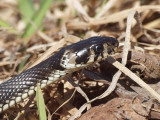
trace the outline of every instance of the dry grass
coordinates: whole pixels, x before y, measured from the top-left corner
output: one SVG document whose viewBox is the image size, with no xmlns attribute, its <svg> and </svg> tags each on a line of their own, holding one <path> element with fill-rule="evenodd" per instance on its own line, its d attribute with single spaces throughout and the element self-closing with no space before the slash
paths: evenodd
<svg viewBox="0 0 160 120">
<path fill-rule="evenodd" d="M 16 75 L 21 72 L 42 61 L 64 46 L 92 36 L 111 36 L 116 38 L 120 41 L 120 46 L 117 53 L 123 52 L 123 46 L 127 46 L 124 51 L 123 64 L 127 64 L 127 67 L 139 76 L 142 80 L 146 80 L 145 82 L 153 84 L 152 88 L 159 92 L 159 88 L 160 70 L 159 53 L 160 55 L 160 25 L 160 1 L 149 1 L 145 0 L 141 1 L 127 0 L 128 1 L 120 0 L 112 0 L 103 3 L 103 0 L 93 1 L 95 0 L 77 0 L 55 1 L 52 4 L 50 8 L 47 12 L 43 21 L 42 29 L 37 29 L 35 33 L 30 37 L 25 39 L 21 37 L 25 29 L 25 22 L 21 17 L 22 15 L 18 8 L 18 4 L 16 0 L 8 1 L 3 0 L 0 3 L 0 19 L 1 19 L 11 25 L 8 27 L 0 27 L 0 82 L 7 80 L 12 76 Z M 129 76 L 132 75 L 125 72 L 132 80 L 123 74 L 115 79 L 120 82 L 116 82 L 109 93 L 105 94 L 105 98 L 100 95 L 107 90 L 108 85 L 112 85 L 111 79 L 115 72 L 113 67 L 106 70 L 109 65 L 108 63 L 102 63 L 103 65 L 107 64 L 106 68 L 99 67 L 99 65 L 87 68 L 99 74 L 97 75 L 102 79 L 110 80 L 108 84 L 104 83 L 91 80 L 89 75 L 83 75 L 79 72 L 72 76 L 76 83 L 77 79 L 82 79 L 79 84 L 82 89 L 87 95 L 87 100 L 90 105 L 84 107 L 86 101 L 78 92 L 74 92 L 72 99 L 61 108 L 52 116 L 56 109 L 69 98 L 74 90 L 74 87 L 64 80 L 50 86 L 44 90 L 45 101 L 48 109 L 48 119 L 73 119 L 80 115 L 83 111 L 80 107 L 84 109 L 88 107 L 102 104 L 107 102 L 118 96 L 116 84 L 118 88 L 124 88 L 128 91 L 130 91 L 127 87 L 132 88 L 136 93 L 141 91 L 134 86 L 138 85 L 132 81 L 137 78 Z M 141 56 L 137 59 L 132 58 L 129 61 L 133 63 L 127 63 L 127 57 L 130 50 L 141 52 L 147 56 L 149 55 L 155 55 L 157 59 L 151 60 L 149 62 L 145 63 L 148 59 L 148 57 L 141 61 Z M 23 110 L 22 115 L 25 120 L 34 119 L 38 119 L 37 110 L 35 105 L 33 102 L 28 109 Z M 17 109 L 13 108 L 0 116 L 0 119 L 4 118 L 9 119 L 16 118 L 19 109 L 25 106 L 25 102 L 20 104 Z M 132 30 L 130 27 L 128 32 L 126 31 L 127 23 L 127 17 L 132 18 L 128 16 L 130 11 L 134 12 L 137 11 L 141 17 L 136 19 L 138 22 L 131 20 L 132 24 Z M 157 96 L 155 92 L 148 95 L 153 99 L 151 100 L 155 100 L 152 96 Z M 34 1 L 34 5 L 37 6 L 40 1 Z M 98 95 L 100 100 L 93 101 Z M 127 35 L 128 43 L 124 42 Z M 143 90 L 145 89 L 141 89 L 143 93 L 149 93 Z M 160 102 L 159 96 L 155 98 Z M 136 70 L 135 65 L 139 65 Z M 24 65 L 20 64 L 24 61 Z M 92 101 L 88 101 L 88 97 Z M 155 108 L 153 109 L 160 110 Z"/>
</svg>

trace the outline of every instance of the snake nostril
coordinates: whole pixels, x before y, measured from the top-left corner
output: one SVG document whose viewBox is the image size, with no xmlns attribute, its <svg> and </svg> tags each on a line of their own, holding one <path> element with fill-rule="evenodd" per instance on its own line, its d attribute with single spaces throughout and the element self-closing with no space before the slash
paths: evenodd
<svg viewBox="0 0 160 120">
<path fill-rule="evenodd" d="M 112 42 L 111 44 L 116 47 L 117 47 L 117 43 L 116 42 Z"/>
<path fill-rule="evenodd" d="M 109 49 L 107 50 L 108 54 L 111 54 L 112 51 L 113 50 Z"/>
<path fill-rule="evenodd" d="M 116 46 L 116 43 L 114 42 L 110 43 L 114 46 Z"/>
</svg>

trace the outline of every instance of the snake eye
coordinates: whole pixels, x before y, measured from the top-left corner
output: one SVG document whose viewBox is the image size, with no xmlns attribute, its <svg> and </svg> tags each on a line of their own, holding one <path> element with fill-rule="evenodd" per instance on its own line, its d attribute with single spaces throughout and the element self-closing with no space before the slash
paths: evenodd
<svg viewBox="0 0 160 120">
<path fill-rule="evenodd" d="M 95 52 L 99 53 L 103 52 L 104 49 L 102 45 L 95 45 L 94 50 Z"/>
</svg>

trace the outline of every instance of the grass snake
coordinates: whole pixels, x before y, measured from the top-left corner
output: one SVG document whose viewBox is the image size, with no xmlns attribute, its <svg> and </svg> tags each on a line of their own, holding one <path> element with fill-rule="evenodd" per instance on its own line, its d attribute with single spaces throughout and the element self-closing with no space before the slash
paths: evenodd
<svg viewBox="0 0 160 120">
<path fill-rule="evenodd" d="M 30 96 L 36 92 L 36 87 L 38 82 L 39 83 L 41 88 L 43 88 L 52 83 L 64 77 L 68 74 L 70 74 L 83 68 L 105 59 L 108 55 L 112 54 L 118 46 L 119 44 L 117 39 L 110 37 L 106 37 L 94 36 L 96 37 L 91 37 L 85 40 L 80 40 L 82 41 L 67 46 L 61 49 L 61 50 L 42 62 L 35 66 L 21 73 L 5 82 L 1 84 L 0 85 L 0 113 L 8 109 L 24 99 Z"/>
</svg>

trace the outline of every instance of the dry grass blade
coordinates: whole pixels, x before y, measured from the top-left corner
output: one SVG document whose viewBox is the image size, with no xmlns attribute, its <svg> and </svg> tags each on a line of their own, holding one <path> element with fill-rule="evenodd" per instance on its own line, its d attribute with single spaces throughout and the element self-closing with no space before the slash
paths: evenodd
<svg viewBox="0 0 160 120">
<path fill-rule="evenodd" d="M 108 16 L 105 18 L 97 20 L 94 20 L 92 21 L 94 24 L 95 25 L 105 24 L 110 22 L 114 23 L 112 22 L 119 22 L 119 21 L 124 19 L 127 18 L 128 13 L 131 11 L 135 11 L 135 10 L 139 12 L 140 12 L 151 9 L 154 10 L 156 10 L 160 8 L 160 5 L 156 5 L 152 6 L 153 5 L 148 5 L 146 6 L 142 6 L 135 8 L 133 8 L 121 11 L 122 12 L 118 12 L 109 16 Z M 122 17 L 119 17 L 120 16 Z"/>
<path fill-rule="evenodd" d="M 98 99 L 101 99 L 109 95 L 116 87 L 116 85 L 120 76 L 122 73 L 120 70 L 113 76 L 112 81 L 110 85 L 106 91 L 102 94 L 100 96 L 96 97 L 88 102 L 89 103 L 85 103 L 74 116 L 73 116 L 69 119 L 72 120 L 80 116 L 82 111 L 86 108 L 84 107 L 87 107 L 87 104 L 92 102 Z M 125 42 L 123 50 L 122 63 L 124 65 L 126 65 L 127 60 L 128 52 L 130 48 L 130 37 L 131 31 L 130 33 L 131 29 L 131 24 L 134 18 L 134 17 L 137 13 L 137 11 L 131 11 L 128 16 L 127 19 L 127 24 L 126 33 Z"/>
<path fill-rule="evenodd" d="M 81 14 L 86 21 L 89 21 L 90 19 L 90 18 L 84 9 L 81 4 L 78 0 L 73 0 L 73 5 L 77 11 Z"/>
<path fill-rule="evenodd" d="M 75 89 L 69 99 L 67 100 L 57 108 L 54 112 L 53 114 L 52 112 L 51 119 L 53 115 L 62 107 L 71 100 L 74 95 L 75 95 L 76 89 Z"/>
<path fill-rule="evenodd" d="M 0 66 L 8 65 L 12 64 L 11 63 L 10 61 L 4 61 L 0 63 Z M 13 65 L 14 63 L 15 65 L 15 62 L 12 62 Z"/>
<path fill-rule="evenodd" d="M 38 35 L 46 41 L 48 42 L 52 42 L 54 40 L 48 36 L 44 33 L 40 31 L 38 31 Z"/>
<path fill-rule="evenodd" d="M 128 76 L 139 85 L 149 92 L 153 97 L 155 97 L 160 103 L 160 95 L 148 85 L 141 79 L 135 74 L 123 65 L 111 57 L 110 56 L 107 60 L 113 65 L 124 73 L 124 74 Z"/>
<path fill-rule="evenodd" d="M 104 4 L 104 6 L 101 11 L 100 11 L 96 17 L 96 18 L 100 18 L 104 15 L 105 15 L 108 10 L 116 3 L 120 0 L 109 0 L 106 4 L 105 6 Z"/>
<path fill-rule="evenodd" d="M 53 46 L 46 51 L 35 63 L 30 67 L 32 67 L 41 62 L 47 58 L 51 55 L 51 53 L 55 52 L 57 49 L 63 47 L 65 44 L 65 40 L 64 39 L 60 40 L 55 46 Z"/>
<path fill-rule="evenodd" d="M 72 81 L 71 77 L 70 77 L 65 78 L 76 88 L 77 92 L 78 92 L 85 98 L 88 103 L 89 101 L 89 99 L 85 93 L 78 85 L 79 84 L 75 84 L 73 80 Z"/>
<path fill-rule="evenodd" d="M 160 9 L 160 5 L 145 5 L 147 6 L 142 6 L 135 8 L 133 8 L 121 11 L 110 15 L 104 18 L 94 19 L 92 19 L 89 23 L 81 22 L 71 22 L 67 24 L 68 29 L 85 29 L 93 25 L 100 25 L 110 23 L 118 22 L 126 18 L 127 18 L 127 14 L 131 11 L 136 10 L 139 12 L 143 12 L 144 11 L 152 9 L 150 10 L 156 10 Z"/>
</svg>

